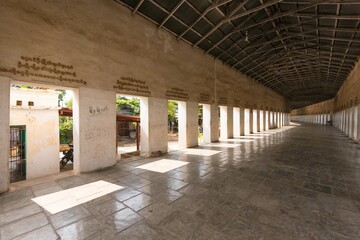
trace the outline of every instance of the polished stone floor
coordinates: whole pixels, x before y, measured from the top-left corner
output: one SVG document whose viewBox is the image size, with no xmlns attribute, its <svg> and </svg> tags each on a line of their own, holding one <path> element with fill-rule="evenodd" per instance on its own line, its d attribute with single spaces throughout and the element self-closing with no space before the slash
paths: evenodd
<svg viewBox="0 0 360 240">
<path fill-rule="evenodd" d="M 161 239 L 264 239 L 314 239 L 360 239 L 360 146 L 332 127 L 311 125 L 292 125 L 292 126 L 228 140 L 221 143 L 202 146 L 191 152 L 178 151 L 156 158 L 137 160 L 131 159 L 123 161 L 116 166 L 100 172 L 78 175 L 39 184 L 0 196 L 0 236 L 1 240 L 12 239 Z M 36 197 L 84 185 L 101 180 L 126 188 L 111 193 L 55 214 L 51 214 L 31 200 Z M 167 161 L 162 173 L 136 168 L 163 159 L 189 162 L 185 165 L 166 172 L 166 167 L 171 167 L 171 161 Z M 150 166 L 156 169 L 160 165 Z"/>
</svg>

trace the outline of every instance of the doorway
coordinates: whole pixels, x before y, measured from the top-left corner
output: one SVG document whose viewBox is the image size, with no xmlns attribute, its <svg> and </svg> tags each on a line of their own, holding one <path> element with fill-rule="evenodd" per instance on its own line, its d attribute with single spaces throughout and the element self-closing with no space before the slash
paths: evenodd
<svg viewBox="0 0 360 240">
<path fill-rule="evenodd" d="M 21 181 L 26 179 L 26 126 L 10 126 L 10 146 L 9 167 L 10 183 Z"/>
</svg>

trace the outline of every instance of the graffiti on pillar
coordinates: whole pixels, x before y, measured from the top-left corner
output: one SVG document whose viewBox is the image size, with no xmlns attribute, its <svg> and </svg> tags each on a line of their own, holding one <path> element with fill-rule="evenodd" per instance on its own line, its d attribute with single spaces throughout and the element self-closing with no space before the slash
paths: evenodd
<svg viewBox="0 0 360 240">
<path fill-rule="evenodd" d="M 98 140 L 100 138 L 105 138 L 109 136 L 110 134 L 109 129 L 105 128 L 98 128 L 94 129 L 87 129 L 85 132 L 85 139 L 88 140 Z"/>
<path fill-rule="evenodd" d="M 218 104 L 221 105 L 227 105 L 228 103 L 228 101 L 226 97 L 220 97 L 218 101 Z"/>
<path fill-rule="evenodd" d="M 108 106 L 102 106 L 104 107 L 98 106 L 89 106 L 89 113 L 94 116 L 98 115 L 102 115 L 104 113 L 108 112 L 109 108 L 108 110 Z"/>
<path fill-rule="evenodd" d="M 210 95 L 207 93 L 200 93 L 199 100 L 199 102 L 204 103 L 208 103 L 210 100 Z"/>
<path fill-rule="evenodd" d="M 22 77 L 31 78 L 31 81 L 36 83 L 56 85 L 61 85 L 62 82 L 73 83 L 84 85 L 87 85 L 87 82 L 83 80 L 78 78 L 77 74 L 72 65 L 69 65 L 58 62 L 55 62 L 48 59 L 37 57 L 31 57 L 21 56 L 18 61 L 17 66 L 13 67 L 0 67 L 0 72 L 9 73 L 13 75 Z"/>
<path fill-rule="evenodd" d="M 118 79 L 113 87 L 113 88 L 119 90 L 136 95 L 147 96 L 151 95 L 151 93 L 147 84 L 146 81 L 140 80 L 130 77 L 121 77 L 119 81 Z"/>
<path fill-rule="evenodd" d="M 182 100 L 188 100 L 189 98 L 189 94 L 183 89 L 174 87 L 169 89 L 168 89 L 165 94 L 166 97 L 169 98 L 177 99 Z"/>
</svg>

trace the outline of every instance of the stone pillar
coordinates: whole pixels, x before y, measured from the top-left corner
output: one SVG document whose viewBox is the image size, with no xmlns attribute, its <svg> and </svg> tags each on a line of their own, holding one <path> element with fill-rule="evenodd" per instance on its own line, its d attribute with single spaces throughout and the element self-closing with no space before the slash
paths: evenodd
<svg viewBox="0 0 360 240">
<path fill-rule="evenodd" d="M 160 152 L 165 153 L 168 151 L 168 141 L 167 137 L 168 131 L 168 103 L 167 99 L 158 98 L 150 97 L 140 97 L 140 105 L 141 133 L 140 137 L 141 141 L 140 147 L 141 151 L 141 155 L 148 156 L 154 153 Z"/>
<path fill-rule="evenodd" d="M 179 146 L 183 148 L 198 146 L 198 103 L 196 102 L 187 102 L 179 101 L 178 104 L 178 111 L 179 133 Z"/>
<path fill-rule="evenodd" d="M 228 117 L 227 113 L 228 111 L 228 107 L 226 106 L 221 106 L 219 107 L 220 111 L 220 139 L 227 139 L 228 137 Z"/>
<path fill-rule="evenodd" d="M 270 122 L 270 111 L 265 111 L 265 131 L 269 130 Z"/>
<path fill-rule="evenodd" d="M 257 113 L 257 131 L 259 132 L 263 131 L 263 112 L 262 110 L 258 110 Z"/>
<path fill-rule="evenodd" d="M 241 129 L 240 122 L 240 108 L 236 107 L 234 107 L 233 110 L 233 128 L 234 136 L 240 136 L 240 127 Z"/>
<path fill-rule="evenodd" d="M 249 109 L 245 109 L 244 114 L 244 135 L 249 135 L 251 130 L 251 118 L 250 120 L 251 114 L 251 110 Z"/>
<path fill-rule="evenodd" d="M 356 130 L 357 134 L 357 140 L 356 138 L 357 142 L 359 142 L 360 144 L 360 103 L 357 107 L 356 105 L 357 110 L 355 111 L 357 111 L 356 120 L 357 130 L 356 128 L 357 132 Z"/>
<path fill-rule="evenodd" d="M 250 109 L 249 122 L 249 128 L 250 134 L 253 133 L 254 133 L 254 109 Z"/>
<path fill-rule="evenodd" d="M 354 137 L 354 111 L 355 107 L 351 107 L 350 109 L 349 107 L 349 137 L 353 139 Z"/>
<path fill-rule="evenodd" d="M 263 123 L 262 129 L 265 131 L 267 130 L 267 126 L 266 128 L 267 123 L 267 119 L 266 114 L 267 116 L 267 111 L 265 110 L 263 110 L 263 121 L 262 119 Z"/>
<path fill-rule="evenodd" d="M 227 107 L 227 138 L 233 138 L 234 134 L 233 127 L 233 107 Z"/>
<path fill-rule="evenodd" d="M 116 164 L 117 159 L 116 146 L 116 109 L 115 105 L 116 97 L 116 93 L 114 92 L 81 87 L 80 89 L 74 91 L 73 107 L 74 155 L 74 172 L 87 172 L 105 168 Z"/>
<path fill-rule="evenodd" d="M 240 136 L 244 136 L 245 134 L 245 109 L 242 107 L 240 107 Z"/>
<path fill-rule="evenodd" d="M 272 128 L 276 128 L 276 112 L 273 112 L 273 117 Z"/>
<path fill-rule="evenodd" d="M 0 193 L 8 191 L 9 185 L 9 171 L 8 167 L 10 143 L 10 84 L 10 79 L 5 77 L 0 77 Z"/>
<path fill-rule="evenodd" d="M 203 128 L 204 136 L 203 134 L 204 143 L 209 143 L 218 141 L 219 137 L 219 121 L 218 117 L 219 109 L 218 105 L 213 104 L 209 105 L 207 104 L 203 104 Z"/>
</svg>

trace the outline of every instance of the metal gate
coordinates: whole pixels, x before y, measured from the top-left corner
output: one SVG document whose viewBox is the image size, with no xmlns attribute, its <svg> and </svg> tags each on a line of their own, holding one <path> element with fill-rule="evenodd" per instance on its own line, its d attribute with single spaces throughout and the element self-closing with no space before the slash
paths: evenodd
<svg viewBox="0 0 360 240">
<path fill-rule="evenodd" d="M 26 126 L 10 126 L 10 150 L 9 163 L 10 183 L 14 182 L 21 181 L 26 179 Z"/>
</svg>

